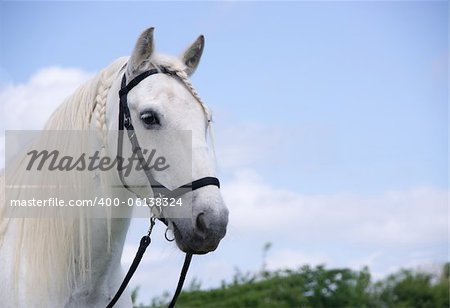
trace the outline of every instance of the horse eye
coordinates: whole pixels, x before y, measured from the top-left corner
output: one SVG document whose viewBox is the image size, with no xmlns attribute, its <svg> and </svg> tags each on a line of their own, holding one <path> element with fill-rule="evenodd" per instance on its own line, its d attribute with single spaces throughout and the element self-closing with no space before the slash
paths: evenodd
<svg viewBox="0 0 450 308">
<path fill-rule="evenodd" d="M 156 113 L 152 111 L 146 111 L 142 113 L 141 114 L 141 119 L 144 124 L 147 128 L 149 128 L 156 125 L 160 125 L 160 122 L 158 117 Z"/>
</svg>

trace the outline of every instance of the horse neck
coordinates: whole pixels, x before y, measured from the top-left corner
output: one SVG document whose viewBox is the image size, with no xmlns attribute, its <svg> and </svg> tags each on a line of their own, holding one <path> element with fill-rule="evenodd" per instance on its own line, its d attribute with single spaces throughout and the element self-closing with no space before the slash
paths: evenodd
<svg viewBox="0 0 450 308">
<path fill-rule="evenodd" d="M 91 237 L 91 252 L 92 272 L 99 272 L 111 265 L 115 270 L 120 264 L 120 259 L 125 239 L 130 222 L 132 212 L 132 208 L 125 205 L 119 205 L 119 208 L 112 206 L 110 217 L 100 218 L 91 218 L 90 221 Z M 129 192 L 124 189 L 120 189 L 115 192 L 109 192 L 100 194 L 101 198 L 104 198 L 104 201 L 108 200 L 112 200 L 111 203 L 114 204 L 114 199 L 123 201 L 133 197 Z M 115 181 L 110 184 L 114 185 Z"/>
<path fill-rule="evenodd" d="M 76 283 L 77 287 L 72 290 L 65 305 L 67 307 L 85 307 L 92 306 L 92 303 L 101 303 L 105 305 L 118 289 L 120 285 L 122 277 L 121 267 L 120 263 L 124 244 L 131 218 L 90 218 L 91 239 L 90 246 L 90 275 L 89 279 L 83 279 L 83 277 L 77 277 L 79 283 Z M 117 195 L 110 197 L 122 199 L 132 197 L 125 193 L 121 198 Z"/>
</svg>

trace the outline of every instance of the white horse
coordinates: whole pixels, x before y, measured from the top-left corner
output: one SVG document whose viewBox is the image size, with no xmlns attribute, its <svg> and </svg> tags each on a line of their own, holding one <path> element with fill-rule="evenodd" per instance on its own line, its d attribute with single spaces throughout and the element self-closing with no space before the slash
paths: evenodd
<svg viewBox="0 0 450 308">
<path fill-rule="evenodd" d="M 79 218 L 12 218 L 7 215 L 5 195 L 0 197 L 0 307 L 105 307 L 116 292 L 125 276 L 120 264 L 124 242 L 130 221 L 132 207 L 112 207 L 108 218 L 96 219 L 87 216 Z M 157 140 L 156 135 L 164 135 L 165 130 L 192 131 L 192 180 L 214 175 L 214 157 L 210 152 L 207 140 L 210 118 L 210 113 L 187 78 L 197 69 L 204 46 L 204 39 L 201 35 L 179 58 L 154 53 L 153 28 L 149 28 L 141 34 L 130 57 L 118 59 L 81 87 L 56 110 L 46 125 L 46 130 L 90 130 L 99 134 L 100 149 L 112 157 L 117 156 L 117 134 L 119 107 L 119 92 L 124 73 L 128 82 L 148 69 L 169 70 L 173 74 L 158 73 L 147 77 L 128 93 L 127 101 L 136 135 L 142 148 L 151 148 L 151 140 Z M 225 234 L 228 221 L 228 211 L 217 186 L 211 185 L 181 195 L 183 202 L 190 205 L 187 218 L 171 218 L 168 208 L 163 207 L 161 213 L 174 233 L 177 245 L 184 252 L 205 253 L 215 250 Z M 143 171 L 134 171 L 124 179 L 132 191 L 125 189 L 116 190 L 113 197 L 124 200 L 149 197 L 153 193 Z M 81 179 L 68 175 L 66 180 L 97 190 L 96 195 L 107 195 L 112 193 L 104 187 L 122 185 L 116 169 L 101 176 Z M 177 176 L 177 166 L 171 166 L 163 175 L 152 174 L 158 181 L 168 183 Z M 117 303 L 116 307 L 132 307 L 130 294 L 126 291 Z M 124 151 L 130 155 L 130 143 L 125 132 Z M 114 211 L 120 210 L 129 217 L 115 218 Z M 5 174 L 0 177 L 0 186 L 5 187 Z M 19 180 L 24 175 L 19 172 L 13 176 Z M 19 159 L 19 167 L 23 167 L 23 160 Z"/>
</svg>

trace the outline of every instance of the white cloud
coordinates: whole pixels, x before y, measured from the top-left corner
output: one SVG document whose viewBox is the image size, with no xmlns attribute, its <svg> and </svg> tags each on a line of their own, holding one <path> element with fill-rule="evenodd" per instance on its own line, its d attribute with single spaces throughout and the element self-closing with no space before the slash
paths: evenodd
<svg viewBox="0 0 450 308">
<path fill-rule="evenodd" d="M 90 78 L 93 75 L 80 69 L 69 68 L 49 67 L 37 71 L 25 84 L 8 84 L 0 89 L 0 96 L 2 120 L 0 126 L 1 130 L 33 130 L 42 128 L 51 114 L 63 101 L 67 97 L 79 86 Z M 1 136 L 0 151 L 1 156 L 0 163 L 0 168 L 4 167 L 4 159 L 5 147 L 4 138 L 4 131 Z"/>
<path fill-rule="evenodd" d="M 230 223 L 240 234 L 253 234 L 276 233 L 285 238 L 294 238 L 299 244 L 319 241 L 324 243 L 335 242 L 342 242 L 356 244 L 389 246 L 390 245 L 419 245 L 443 243 L 447 242 L 447 225 L 448 221 L 447 200 L 447 191 L 431 188 L 422 187 L 401 191 L 393 191 L 374 196 L 366 196 L 354 194 L 312 195 L 303 195 L 283 189 L 272 187 L 255 173 L 250 171 L 241 171 L 236 174 L 233 180 L 223 185 L 224 196 L 230 209 Z"/>
<path fill-rule="evenodd" d="M 42 128 L 46 121 L 60 103 L 92 75 L 79 69 L 73 69 L 54 67 L 49 67 L 37 71 L 25 84 L 14 84 L 6 86 L 0 90 L 0 100 L 2 103 L 3 129 L 38 129 Z"/>
<path fill-rule="evenodd" d="M 267 127 L 254 123 L 246 123 L 234 124 L 230 126 L 226 126 L 222 125 L 217 127 L 217 142 L 216 146 L 219 159 L 219 168 L 223 170 L 233 170 L 245 167 L 258 165 L 263 163 L 268 164 L 272 161 L 280 156 L 280 149 L 285 143 L 286 135 L 284 130 L 273 127 Z"/>
</svg>

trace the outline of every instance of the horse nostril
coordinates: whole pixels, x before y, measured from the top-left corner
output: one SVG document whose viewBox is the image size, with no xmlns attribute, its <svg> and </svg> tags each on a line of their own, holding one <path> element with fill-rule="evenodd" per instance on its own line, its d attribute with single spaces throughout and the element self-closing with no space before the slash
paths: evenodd
<svg viewBox="0 0 450 308">
<path fill-rule="evenodd" d="M 196 223 L 197 230 L 201 232 L 201 233 L 205 233 L 207 229 L 207 226 L 205 221 L 205 217 L 204 213 L 201 213 L 197 216 Z"/>
</svg>

